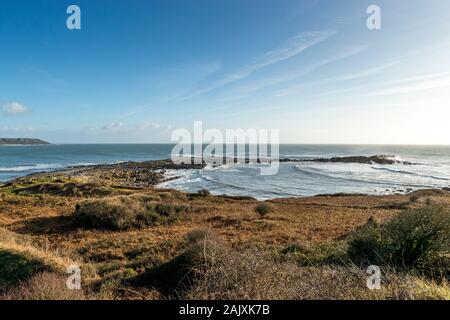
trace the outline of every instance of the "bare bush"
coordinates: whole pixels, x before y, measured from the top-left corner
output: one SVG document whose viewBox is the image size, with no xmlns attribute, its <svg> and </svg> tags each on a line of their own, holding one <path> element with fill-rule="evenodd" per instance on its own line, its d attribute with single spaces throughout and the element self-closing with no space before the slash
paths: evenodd
<svg viewBox="0 0 450 320">
<path fill-rule="evenodd" d="M 82 290 L 69 290 L 66 286 L 66 277 L 58 275 L 54 273 L 39 273 L 30 279 L 7 291 L 4 295 L 0 296 L 0 299 L 7 300 L 83 300 L 87 298 Z"/>
</svg>

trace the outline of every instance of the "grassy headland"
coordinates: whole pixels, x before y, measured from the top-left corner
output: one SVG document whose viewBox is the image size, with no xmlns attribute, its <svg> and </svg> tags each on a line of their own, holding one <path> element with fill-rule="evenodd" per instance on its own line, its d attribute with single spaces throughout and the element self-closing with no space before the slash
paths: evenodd
<svg viewBox="0 0 450 320">
<path fill-rule="evenodd" d="M 249 197 L 212 196 L 206 190 L 193 194 L 153 188 L 165 177 L 160 170 L 178 168 L 166 160 L 105 166 L 73 168 L 58 172 L 34 175 L 19 179 L 0 187 L 0 299 L 324 299 L 450 299 L 448 280 L 450 273 L 450 193 L 443 190 L 425 190 L 406 195 L 375 196 L 357 195 L 328 195 L 304 198 L 278 199 L 262 203 Z M 74 264 L 81 265 L 83 291 L 73 291 L 65 289 L 65 268 Z M 368 290 L 366 269 L 369 264 L 379 265 L 382 272 L 381 290 Z"/>
<path fill-rule="evenodd" d="M 40 139 L 26 138 L 0 138 L 0 145 L 46 145 L 50 143 L 48 142 Z"/>
</svg>

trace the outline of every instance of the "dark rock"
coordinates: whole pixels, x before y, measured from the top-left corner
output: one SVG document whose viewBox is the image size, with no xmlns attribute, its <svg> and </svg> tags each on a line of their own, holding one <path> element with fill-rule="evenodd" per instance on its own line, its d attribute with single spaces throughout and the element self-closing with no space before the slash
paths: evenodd
<svg viewBox="0 0 450 320">
<path fill-rule="evenodd" d="M 378 164 L 389 165 L 394 164 L 413 165 L 413 163 L 405 161 L 397 160 L 393 156 L 385 155 L 376 155 L 374 156 L 353 156 L 341 157 L 323 158 L 319 158 L 307 160 L 303 159 L 290 159 L 286 158 L 284 159 L 280 159 L 280 162 L 312 162 L 333 163 L 349 163 L 372 164 Z"/>
<path fill-rule="evenodd" d="M 46 145 L 50 143 L 39 139 L 21 138 L 0 138 L 0 145 Z"/>
<path fill-rule="evenodd" d="M 177 170 L 178 169 L 200 169 L 205 166 L 201 164 L 176 164 L 169 160 L 153 160 L 155 161 L 133 162 L 127 162 L 115 164 L 94 165 L 69 167 L 51 172 L 47 172 L 35 173 L 28 176 L 15 179 L 15 182 L 25 181 L 28 179 L 57 176 L 62 175 L 69 178 L 88 177 L 91 182 L 95 183 L 99 183 L 105 186 L 114 187 L 137 188 L 144 188 L 154 186 L 164 181 L 167 181 L 163 171 L 169 169 Z"/>
</svg>

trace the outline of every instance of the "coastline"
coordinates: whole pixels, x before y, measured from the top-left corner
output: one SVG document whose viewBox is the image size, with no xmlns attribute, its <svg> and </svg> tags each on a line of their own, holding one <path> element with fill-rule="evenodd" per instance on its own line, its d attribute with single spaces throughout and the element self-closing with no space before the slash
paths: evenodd
<svg viewBox="0 0 450 320">
<path fill-rule="evenodd" d="M 297 274 L 300 278 L 288 281 L 297 285 L 317 288 L 318 292 L 296 289 L 294 295 L 280 292 L 273 296 L 265 289 L 256 291 L 249 296 L 269 299 L 286 298 L 331 298 L 335 299 L 366 298 L 389 299 L 393 297 L 401 298 L 406 294 L 411 297 L 424 298 L 421 281 L 410 288 L 401 275 L 393 274 L 389 277 L 398 277 L 405 285 L 400 294 L 397 287 L 387 287 L 385 292 L 375 295 L 363 285 L 364 270 L 337 264 L 335 259 L 347 261 L 347 245 L 356 232 L 372 221 L 385 223 L 405 210 L 416 210 L 432 204 L 450 209 L 450 192 L 441 190 L 420 190 L 407 195 L 374 196 L 357 194 L 338 194 L 274 199 L 262 202 L 250 197 L 213 196 L 207 190 L 191 193 L 154 187 L 164 178 L 164 170 L 171 168 L 188 168 L 193 165 L 175 165 L 164 160 L 109 165 L 74 167 L 47 173 L 38 173 L 16 179 L 0 187 L 0 252 L 21 260 L 23 266 L 38 262 L 40 270 L 50 270 L 55 277 L 63 276 L 67 265 L 78 264 L 83 271 L 86 297 L 94 299 L 176 299 L 181 297 L 199 299 L 212 297 L 177 290 L 179 283 L 171 280 L 189 272 L 177 264 L 197 241 L 206 234 L 226 257 L 224 261 L 248 261 L 248 265 L 240 266 L 248 272 L 240 281 L 256 281 L 261 276 L 271 274 L 271 264 L 276 263 L 276 271 L 289 267 L 289 275 Z M 17 265 L 6 261 L 9 270 L 7 275 L 0 274 L 0 283 L 18 275 L 25 276 L 24 281 L 35 274 L 34 268 L 27 271 L 17 269 Z M 428 284 L 436 287 L 435 299 L 450 297 L 445 285 Z M 228 295 L 226 290 L 219 289 L 216 297 L 240 298 L 239 293 Z M 275 288 L 282 282 L 271 276 L 265 280 Z M 338 289 L 332 283 L 345 281 L 352 278 L 352 283 Z M 255 264 L 264 271 L 251 275 Z M 226 265 L 223 270 L 231 272 L 236 265 Z M 145 214 L 150 214 L 147 221 L 142 218 Z M 266 209 L 259 211 L 263 203 Z"/>
<path fill-rule="evenodd" d="M 212 163 L 212 166 L 218 168 L 222 166 L 216 163 L 217 158 L 211 157 L 199 164 L 194 157 L 190 157 L 180 164 L 175 164 L 169 159 L 138 161 L 122 161 L 111 163 L 79 165 L 54 168 L 44 171 L 40 171 L 13 178 L 0 183 L 0 185 L 6 185 L 15 181 L 35 177 L 44 176 L 65 175 L 69 177 L 83 176 L 88 176 L 94 183 L 104 183 L 107 176 L 108 183 L 114 183 L 114 177 L 118 179 L 117 183 L 131 187 L 155 187 L 161 184 L 181 178 L 177 175 L 166 176 L 167 170 L 175 171 L 182 170 L 195 170 L 207 168 L 207 163 Z M 325 158 L 297 159 L 293 158 L 281 158 L 277 161 L 281 164 L 288 163 L 328 163 L 359 164 L 373 164 L 392 165 L 397 164 L 414 167 L 415 163 L 396 159 L 395 156 L 381 155 L 374 156 L 352 156 Z M 256 164 L 267 163 L 267 161 L 259 159 L 237 158 L 223 158 L 223 163 L 230 164 Z M 407 194 L 416 190 L 404 190 L 406 191 L 398 194 Z M 446 187 L 432 189 L 437 189 L 450 190 Z M 321 193 L 317 193 L 309 196 L 317 196 Z M 357 194 L 362 194 L 359 192 L 351 192 Z M 427 188 L 419 188 L 422 190 Z M 249 196 L 244 194 L 241 196 Z"/>
</svg>

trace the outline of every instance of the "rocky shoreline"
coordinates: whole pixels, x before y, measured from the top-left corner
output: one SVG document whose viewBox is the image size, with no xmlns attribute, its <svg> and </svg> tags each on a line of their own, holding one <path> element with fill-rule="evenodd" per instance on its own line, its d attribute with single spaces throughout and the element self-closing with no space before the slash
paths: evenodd
<svg viewBox="0 0 450 320">
<path fill-rule="evenodd" d="M 107 164 L 93 165 L 69 167 L 49 172 L 34 173 L 27 176 L 17 178 L 2 185 L 5 186 L 24 183 L 28 184 L 30 180 L 38 180 L 44 178 L 57 179 L 62 176 L 63 179 L 80 179 L 88 183 L 106 187 L 143 189 L 142 188 L 154 187 L 164 182 L 174 180 L 180 178 L 176 175 L 168 176 L 166 170 L 180 170 L 201 169 L 207 166 L 205 163 L 195 165 L 193 160 L 189 163 L 174 164 L 169 158 L 165 160 L 152 160 L 140 162 L 126 162 L 114 164 Z M 320 162 L 374 164 L 388 164 L 401 163 L 405 165 L 412 165 L 412 163 L 395 160 L 388 156 L 373 156 L 369 157 L 355 156 L 356 157 L 326 158 L 321 158 L 308 160 L 298 159 L 280 159 L 280 162 Z M 450 187 L 445 187 L 441 189 L 445 191 L 450 191 Z M 406 194 L 415 191 L 411 189 L 404 192 Z"/>
<path fill-rule="evenodd" d="M 88 178 L 90 182 L 95 183 L 103 184 L 107 186 L 115 186 L 135 188 L 151 187 L 170 179 L 174 179 L 177 177 L 167 178 L 165 175 L 165 170 L 202 169 L 205 165 L 197 164 L 175 164 L 170 160 L 152 160 L 140 162 L 126 162 L 114 164 L 106 164 L 70 167 L 49 172 L 35 173 L 28 176 L 17 178 L 9 183 L 18 183 L 32 179 L 44 177 L 52 177 L 63 176 L 69 178 L 78 178 L 83 177 Z"/>
<path fill-rule="evenodd" d="M 288 290 L 294 294 L 281 297 L 305 299 L 318 297 L 310 294 L 311 288 L 316 288 L 328 298 L 365 298 L 372 292 L 365 287 L 365 268 L 358 271 L 363 275 L 343 288 L 337 284 L 346 283 L 356 270 L 346 268 L 360 262 L 350 256 L 348 249 L 354 239 L 366 226 L 383 226 L 405 210 L 413 214 L 434 206 L 438 208 L 450 208 L 450 193 L 442 190 L 422 190 L 400 195 L 326 194 L 313 197 L 295 197 L 275 199 L 262 202 L 249 197 L 214 196 L 205 190 L 193 193 L 153 187 L 166 178 L 164 171 L 170 169 L 200 169 L 203 165 L 182 164 L 177 165 L 168 160 L 159 160 L 71 168 L 19 178 L 0 187 L 0 246 L 3 251 L 0 272 L 0 301 L 3 294 L 15 299 L 15 292 L 30 292 L 27 286 L 40 289 L 34 283 L 43 283 L 42 277 L 52 277 L 54 283 L 65 285 L 67 267 L 76 264 L 83 270 L 83 291 L 75 291 L 85 299 L 179 299 L 180 278 L 191 270 L 204 270 L 205 260 L 193 263 L 185 259 L 196 252 L 195 257 L 205 257 L 205 252 L 221 259 L 219 271 L 208 266 L 207 273 L 217 274 L 216 279 L 223 279 L 221 271 L 232 272 L 232 285 L 239 279 L 237 290 L 273 280 L 275 269 L 277 276 L 273 283 L 246 296 L 252 298 L 269 298 L 272 287 L 280 289 L 278 284 L 293 283 L 305 290 Z M 212 282 L 202 274 L 194 283 L 197 287 L 180 293 L 185 297 L 203 299 L 204 295 L 196 295 L 202 283 L 223 283 Z M 413 292 L 424 292 L 420 286 L 407 293 L 397 294 L 399 287 L 395 286 L 381 297 L 378 292 L 373 298 L 411 297 Z M 435 298 L 448 298 L 448 286 L 435 284 Z M 228 296 L 230 286 L 213 291 L 228 299 L 236 296 Z M 301 278 L 286 281 L 285 275 L 279 275 L 278 270 Z M 60 291 L 56 298 L 68 297 L 66 291 Z M 418 300 L 429 296 L 418 295 Z M 201 252 L 192 250 L 201 247 Z"/>
<path fill-rule="evenodd" d="M 113 164 L 105 164 L 69 167 L 53 171 L 47 172 L 35 173 L 30 175 L 31 177 L 65 175 L 69 177 L 88 176 L 102 180 L 112 181 L 118 180 L 131 186 L 151 186 L 159 184 L 165 180 L 164 174 L 165 170 L 176 170 L 199 169 L 203 168 L 208 164 L 219 165 L 216 157 L 205 157 L 200 165 L 193 157 L 184 159 L 187 160 L 178 164 L 169 159 L 159 160 L 151 160 L 139 162 L 130 161 Z M 398 160 L 393 156 L 385 155 L 376 155 L 374 156 L 355 156 L 324 158 L 306 159 L 280 158 L 279 163 L 296 162 L 342 163 L 375 164 L 390 165 L 394 164 L 413 165 L 411 162 Z M 236 163 L 243 162 L 247 164 L 255 161 L 253 159 L 243 158 L 223 158 L 223 163 Z M 256 159 L 256 163 L 268 163 L 269 161 L 262 159 Z M 14 180 L 20 180 L 27 177 L 22 177 Z"/>
<path fill-rule="evenodd" d="M 345 156 L 341 157 L 319 158 L 306 159 L 292 158 L 281 158 L 278 160 L 280 163 L 293 162 L 308 162 L 331 163 L 344 163 L 367 164 L 372 164 L 391 165 L 395 164 L 410 165 L 416 164 L 408 161 L 396 159 L 395 155 L 374 155 L 372 156 Z M 252 163 L 269 163 L 277 161 L 273 159 L 265 158 L 237 158 L 223 157 L 219 163 L 243 163 L 247 164 Z M 202 164 L 218 164 L 220 158 L 213 156 L 203 156 Z M 193 158 L 184 158 L 184 163 L 193 164 L 195 159 Z"/>
</svg>

